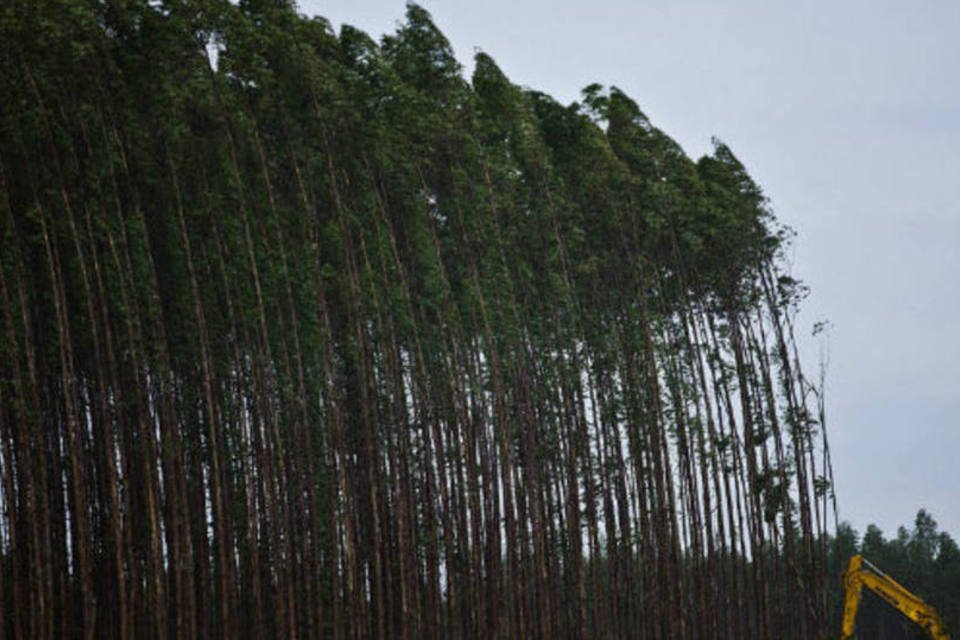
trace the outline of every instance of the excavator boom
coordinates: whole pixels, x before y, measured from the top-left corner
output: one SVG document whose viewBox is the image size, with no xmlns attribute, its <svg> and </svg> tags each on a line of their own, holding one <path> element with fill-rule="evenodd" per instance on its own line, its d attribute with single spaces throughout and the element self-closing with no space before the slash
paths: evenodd
<svg viewBox="0 0 960 640">
<path fill-rule="evenodd" d="M 870 589 L 928 632 L 934 640 L 950 640 L 943 623 L 936 611 L 921 599 L 858 554 L 852 557 L 844 577 L 846 592 L 842 630 L 842 640 L 853 638 L 856 616 L 862 596 L 863 587 Z"/>
</svg>

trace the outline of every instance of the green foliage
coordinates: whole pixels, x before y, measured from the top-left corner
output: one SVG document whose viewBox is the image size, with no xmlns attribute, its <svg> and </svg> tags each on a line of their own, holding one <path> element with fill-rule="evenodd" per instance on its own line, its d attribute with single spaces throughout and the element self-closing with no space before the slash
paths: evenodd
<svg viewBox="0 0 960 640">
<path fill-rule="evenodd" d="M 804 287 L 780 270 L 787 232 L 779 227 L 759 187 L 725 144 L 695 162 L 621 90 L 590 84 L 570 106 L 510 82 L 488 54 L 479 53 L 470 83 L 430 14 L 411 3 L 397 32 L 377 40 L 355 28 L 300 16 L 288 0 L 13 0 L 0 5 L 0 604 L 2 637 L 51 637 L 64 628 L 89 637 L 586 637 L 814 637 L 824 626 L 817 586 L 826 575 L 814 541 L 823 531 L 832 475 L 806 401 L 813 391 L 793 360 L 790 324 Z M 958 552 L 926 521 L 902 549 L 930 565 Z"/>
</svg>

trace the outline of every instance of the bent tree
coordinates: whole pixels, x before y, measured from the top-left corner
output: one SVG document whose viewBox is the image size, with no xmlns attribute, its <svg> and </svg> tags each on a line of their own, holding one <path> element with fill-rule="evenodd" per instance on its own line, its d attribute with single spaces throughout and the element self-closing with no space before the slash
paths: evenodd
<svg viewBox="0 0 960 640">
<path fill-rule="evenodd" d="M 284 1 L 11 0 L 0 8 L 0 616 L 0 638 L 274 638 L 490 637 L 807 638 L 825 634 L 825 539 L 831 479 L 816 386 L 805 376 L 795 348 L 793 318 L 804 288 L 784 272 L 782 254 L 789 239 L 754 181 L 726 144 L 694 162 L 621 91 L 591 84 L 571 106 L 511 83 L 487 54 L 479 53 L 469 81 L 428 13 L 412 4 L 397 32 L 378 41 L 346 25 L 337 35 L 323 18 L 305 18 Z"/>
</svg>

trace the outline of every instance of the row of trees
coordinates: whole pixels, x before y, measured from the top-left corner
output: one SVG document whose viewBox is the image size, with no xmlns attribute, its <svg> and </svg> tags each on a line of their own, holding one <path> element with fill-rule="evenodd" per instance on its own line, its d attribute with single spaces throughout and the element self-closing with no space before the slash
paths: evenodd
<svg viewBox="0 0 960 640">
<path fill-rule="evenodd" d="M 821 398 L 799 367 L 791 317 L 804 289 L 780 270 L 787 234 L 775 221 L 760 190 L 728 147 L 717 141 L 713 154 L 693 162 L 620 91 L 591 85 L 572 106 L 513 85 L 484 53 L 467 83 L 447 41 L 424 10 L 411 4 L 399 31 L 376 42 L 358 30 L 304 17 L 280 0 L 11 0 L 0 5 L 0 598 L 0 637 L 66 638 L 267 637 L 352 638 L 488 637 L 809 638 L 826 634 L 830 476 Z"/>
</svg>

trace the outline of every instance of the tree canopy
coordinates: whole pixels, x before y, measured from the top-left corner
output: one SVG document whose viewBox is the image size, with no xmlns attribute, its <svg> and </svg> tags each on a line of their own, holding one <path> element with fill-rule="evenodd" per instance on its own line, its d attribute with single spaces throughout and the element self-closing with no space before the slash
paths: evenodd
<svg viewBox="0 0 960 640">
<path fill-rule="evenodd" d="M 621 90 L 593 84 L 570 106 L 510 82 L 489 55 L 480 52 L 469 80 L 428 12 L 411 3 L 398 30 L 378 41 L 356 29 L 302 16 L 285 0 L 10 0 L 0 5 L 0 619 L 0 637 L 615 638 L 819 637 L 827 630 L 827 538 L 833 495 L 821 395 L 803 372 L 794 343 L 793 315 L 804 289 L 783 270 L 788 232 L 776 220 L 762 191 L 727 145 L 715 140 L 713 154 L 694 161 Z"/>
</svg>

